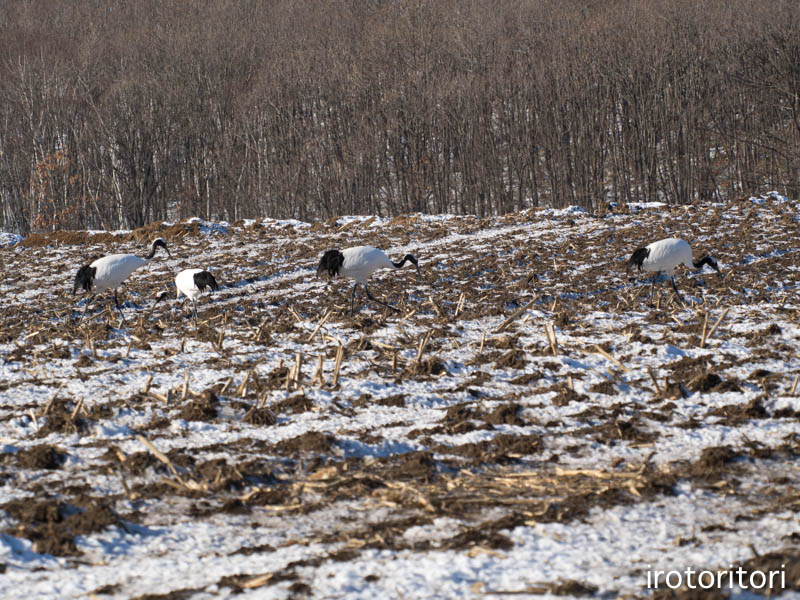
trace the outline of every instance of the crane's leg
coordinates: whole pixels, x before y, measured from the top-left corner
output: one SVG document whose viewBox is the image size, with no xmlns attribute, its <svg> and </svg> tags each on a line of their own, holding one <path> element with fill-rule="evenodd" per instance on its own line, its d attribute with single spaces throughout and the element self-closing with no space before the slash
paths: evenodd
<svg viewBox="0 0 800 600">
<path fill-rule="evenodd" d="M 115 290 L 114 288 L 114 300 L 116 307 L 118 310 L 121 316 L 123 323 L 127 324 L 127 322 L 125 318 L 120 305 L 118 301 L 117 292 L 116 288 Z"/>
<path fill-rule="evenodd" d="M 681 304 L 685 304 L 684 300 L 679 291 L 676 285 L 674 274 L 671 278 L 671 280 L 672 286 L 675 291 L 678 298 L 681 303 Z"/>
<path fill-rule="evenodd" d="M 389 309 L 399 313 L 400 310 L 390 305 L 375 298 L 369 291 L 366 284 L 362 284 L 364 288 L 369 299 Z"/>
<path fill-rule="evenodd" d="M 88 312 L 89 307 L 91 302 L 96 296 L 96 294 L 92 294 L 88 299 L 86 303 L 85 309 L 81 317 L 82 320 L 85 317 Z"/>
<path fill-rule="evenodd" d="M 196 300 L 194 299 L 192 299 L 194 311 L 194 320 L 196 324 L 197 322 L 197 315 Z"/>
<path fill-rule="evenodd" d="M 354 315 L 355 303 L 355 297 L 356 291 L 358 284 L 358 282 L 356 282 L 352 290 L 351 297 L 351 307 L 350 312 L 351 316 Z"/>
</svg>

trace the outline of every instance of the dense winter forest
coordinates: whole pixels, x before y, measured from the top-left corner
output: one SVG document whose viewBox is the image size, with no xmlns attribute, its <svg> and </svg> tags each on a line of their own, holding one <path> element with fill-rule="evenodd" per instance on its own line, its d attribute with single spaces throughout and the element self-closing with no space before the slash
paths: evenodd
<svg viewBox="0 0 800 600">
<path fill-rule="evenodd" d="M 39 2 L 3 2 L 0 20 L 0 228 L 24 234 L 59 228 L 132 228 L 154 220 L 191 216 L 230 220 L 258 216 L 322 219 L 341 214 L 391 215 L 416 211 L 497 214 L 535 205 L 579 205 L 597 211 L 611 201 L 664 201 L 677 204 L 775 189 L 793 198 L 800 196 L 800 12 L 798 0 L 612 0 L 348 0 L 198 1 L 171 0 Z"/>
</svg>

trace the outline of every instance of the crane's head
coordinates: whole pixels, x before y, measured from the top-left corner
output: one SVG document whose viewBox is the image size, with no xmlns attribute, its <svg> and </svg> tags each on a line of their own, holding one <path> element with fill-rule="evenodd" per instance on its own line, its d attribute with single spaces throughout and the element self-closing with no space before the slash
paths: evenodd
<svg viewBox="0 0 800 600">
<path fill-rule="evenodd" d="M 92 289 L 96 272 L 96 268 L 89 265 L 84 265 L 77 272 L 74 280 L 73 295 L 80 289 L 82 289 L 88 292 Z"/>
<path fill-rule="evenodd" d="M 320 261 L 317 270 L 317 276 L 319 276 L 325 272 L 327 272 L 330 278 L 338 275 L 340 269 L 344 262 L 344 256 L 338 249 L 332 249 L 325 252 Z"/>
<path fill-rule="evenodd" d="M 149 258 L 153 257 L 156 251 L 156 248 L 160 247 L 164 249 L 171 259 L 171 254 L 167 246 L 166 241 L 162 238 L 157 238 L 152 242 L 152 246 Z"/>
<path fill-rule="evenodd" d="M 416 268 L 417 276 L 421 276 L 418 260 L 416 257 L 410 254 L 406 254 L 404 258 L 403 259 L 402 263 L 405 263 L 407 261 L 413 263 Z"/>
<path fill-rule="evenodd" d="M 702 269 L 704 265 L 708 265 L 713 269 L 719 274 L 722 274 L 717 263 L 711 256 L 706 255 L 702 258 L 694 263 L 694 267 L 698 269 Z"/>
<path fill-rule="evenodd" d="M 168 299 L 169 295 L 169 292 L 165 290 L 160 290 L 154 294 L 154 299 L 153 303 L 148 314 L 152 315 L 157 305 L 161 302 Z"/>
</svg>

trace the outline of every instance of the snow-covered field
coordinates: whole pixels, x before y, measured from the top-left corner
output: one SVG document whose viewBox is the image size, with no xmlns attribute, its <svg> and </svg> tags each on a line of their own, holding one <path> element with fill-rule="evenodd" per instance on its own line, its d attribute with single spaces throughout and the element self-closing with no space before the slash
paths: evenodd
<svg viewBox="0 0 800 600">
<path fill-rule="evenodd" d="M 63 232 L 24 239 L 0 233 L 0 598 L 355 598 L 648 597 L 647 576 L 656 570 L 781 569 L 787 597 L 800 597 L 800 245 L 798 203 L 773 194 L 729 203 L 670 208 L 659 204 L 623 207 L 599 217 L 574 209 L 530 211 L 498 218 L 412 216 L 392 219 L 350 217 L 313 224 L 275 221 L 157 224 L 131 232 Z M 316 278 L 316 265 L 324 250 L 362 244 L 385 248 L 397 260 L 409 251 L 419 258 L 421 271 L 378 272 L 370 281 L 371 293 L 401 309 L 397 314 L 363 302 L 352 318 L 348 313 L 351 282 Z M 106 294 L 81 320 L 86 297 L 71 295 L 74 273 L 92 257 L 115 252 L 144 253 L 151 238 L 165 236 L 173 256 L 160 255 L 119 289 L 128 321 L 124 326 Z M 687 303 L 678 305 L 669 283 L 625 278 L 625 261 L 639 245 L 674 235 L 718 259 L 723 273 L 682 271 L 676 281 Z M 197 326 L 174 299 L 173 275 L 190 266 L 210 269 L 223 288 L 200 299 Z M 739 598 L 754 597 L 737 585 L 721 591 Z M 169 289 L 169 301 L 152 306 L 158 292 Z"/>
</svg>

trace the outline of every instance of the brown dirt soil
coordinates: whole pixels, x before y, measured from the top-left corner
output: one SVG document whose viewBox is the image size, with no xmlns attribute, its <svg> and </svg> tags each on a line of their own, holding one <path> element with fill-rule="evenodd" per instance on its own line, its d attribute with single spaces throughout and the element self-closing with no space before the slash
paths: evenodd
<svg viewBox="0 0 800 600">
<path fill-rule="evenodd" d="M 300 452 L 328 453 L 332 448 L 335 438 L 330 434 L 312 431 L 290 439 L 279 442 L 275 446 L 276 450 L 283 454 L 296 454 Z"/>
<path fill-rule="evenodd" d="M 34 545 L 34 551 L 59 556 L 67 556 L 79 554 L 73 538 L 79 535 L 85 535 L 102 530 L 112 525 L 121 525 L 124 529 L 124 524 L 103 499 L 85 497 L 78 500 L 76 505 L 50 498 L 31 500 L 12 501 L 0 506 L 20 523 L 14 530 L 6 532 L 29 539 Z"/>
<path fill-rule="evenodd" d="M 47 470 L 59 469 L 64 464 L 68 457 L 67 453 L 53 446 L 42 444 L 18 452 L 12 455 L 6 455 L 14 458 L 17 466 L 24 469 L 49 469 Z"/>
<path fill-rule="evenodd" d="M 450 241 L 453 232 L 490 234 L 499 222 L 511 227 L 537 219 L 536 211 L 495 219 L 464 218 L 445 225 L 413 217 L 379 225 L 319 223 L 312 239 L 303 228 L 256 225 L 213 237 L 212 253 L 198 224 L 153 224 L 124 237 L 65 231 L 27 238 L 20 256 L 3 250 L 0 260 L 8 277 L 0 291 L 0 343 L 10 345 L 0 362 L 13 377 L 0 381 L 0 426 L 30 427 L 30 438 L 0 456 L 0 484 L 21 497 L 5 504 L 9 534 L 34 541 L 37 551 L 76 557 L 76 537 L 133 521 L 160 524 L 231 519 L 257 530 L 267 518 L 312 522 L 297 543 L 342 545 L 276 571 L 222 576 L 217 585 L 245 592 L 254 577 L 270 575 L 268 585 L 283 583 L 281 593 L 307 595 L 306 570 L 326 562 L 359 560 L 363 549 L 416 552 L 439 549 L 469 552 L 514 552 L 512 529 L 534 523 L 574 523 L 604 510 L 673 495 L 678 481 L 701 489 L 708 498 L 749 506 L 733 516 L 739 526 L 772 514 L 800 510 L 793 474 L 800 452 L 800 434 L 787 433 L 759 443 L 740 435 L 744 427 L 767 425 L 789 432 L 800 414 L 791 402 L 798 342 L 792 335 L 798 316 L 792 295 L 800 281 L 800 252 L 760 260 L 771 251 L 796 247 L 785 226 L 765 227 L 747 248 L 727 245 L 726 221 L 708 211 L 685 207 L 661 212 L 637 212 L 635 226 L 618 211 L 607 220 L 558 219 L 532 243 L 516 229 L 501 233 L 485 247 L 474 237 Z M 700 304 L 679 307 L 669 285 L 658 284 L 651 298 L 643 276 L 629 280 L 610 266 L 609 256 L 624 258 L 647 231 L 668 229 L 690 233 L 730 266 L 721 280 L 681 271 L 677 286 Z M 38 285 L 64 268 L 105 252 L 142 250 L 157 235 L 168 239 L 177 256 L 137 272 L 119 289 L 128 323 L 123 325 L 105 297 L 81 320 L 82 303 Z M 313 271 L 324 248 L 365 243 L 386 247 L 418 246 L 423 278 L 404 272 L 372 276 L 369 289 L 402 310 L 398 315 L 360 301 L 355 317 L 346 316 L 351 282 L 314 280 Z M 164 303 L 148 314 L 152 290 L 173 287 L 174 271 L 205 261 L 229 286 L 203 297 L 198 325 Z M 697 448 L 694 461 L 665 458 L 661 439 L 686 440 L 706 427 L 730 428 L 729 446 Z M 788 580 L 797 565 L 796 532 L 787 534 L 786 549 L 752 558 L 751 567 L 785 561 Z M 530 594 L 597 595 L 587 582 L 565 580 L 531 585 Z M 184 401 L 175 374 L 203 368 L 215 383 L 203 391 L 192 387 Z M 453 529 L 439 538 L 409 541 L 408 530 L 433 524 L 440 516 L 454 519 Z M 353 503 L 356 516 L 317 527 L 314 521 L 339 502 Z M 719 525 L 705 522 L 683 545 L 701 548 Z M 716 333 L 700 348 L 704 311 L 711 321 L 729 309 Z M 100 474 L 115 491 L 98 500 L 84 482 Z M 247 555 L 285 551 L 279 543 L 247 545 L 231 553 Z M 198 442 L 195 429 L 224 431 L 226 443 Z M 546 322 L 556 326 L 559 348 L 555 357 L 543 334 Z M 536 296 L 535 305 L 495 334 L 498 325 Z M 164 593 L 162 598 L 182 598 L 209 591 L 186 588 Z M 164 455 L 130 444 L 143 434 Z M 303 357 L 302 373 L 286 387 L 297 354 Z M 94 592 L 130 596 L 131 589 L 109 585 Z M 337 385 L 332 381 L 338 347 L 345 348 Z M 324 382 L 311 381 L 319 356 L 324 360 Z M 375 524 L 368 519 L 377 506 L 388 515 Z M 253 370 L 243 398 L 237 384 Z M 595 345 L 622 362 L 599 358 Z M 415 359 L 420 343 L 430 332 L 421 360 Z M 116 391 L 127 380 L 137 384 L 120 395 Z M 82 401 L 70 391 L 93 389 Z M 330 319 L 310 338 L 329 309 Z M 72 266 L 62 288 L 71 289 Z M 731 342 L 747 351 L 724 351 Z M 154 374 L 152 387 L 139 375 Z M 750 266 L 743 253 L 760 258 Z M 105 427 L 120 432 L 108 440 Z"/>
<path fill-rule="evenodd" d="M 217 418 L 219 401 L 216 395 L 211 390 L 207 390 L 198 397 L 194 398 L 183 406 L 179 413 L 180 418 L 190 421 L 212 421 Z"/>
</svg>

